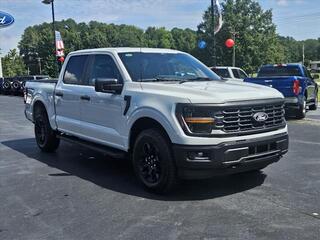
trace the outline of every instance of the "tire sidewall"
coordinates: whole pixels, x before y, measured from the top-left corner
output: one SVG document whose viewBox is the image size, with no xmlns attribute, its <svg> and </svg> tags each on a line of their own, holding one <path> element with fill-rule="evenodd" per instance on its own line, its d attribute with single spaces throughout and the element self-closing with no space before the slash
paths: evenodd
<svg viewBox="0 0 320 240">
<path fill-rule="evenodd" d="M 48 141 L 48 135 L 49 131 L 48 126 L 48 121 L 45 115 L 42 111 L 37 111 L 39 112 L 36 112 L 34 129 L 37 145 L 42 149 L 47 145 Z M 45 139 L 43 143 L 42 144 L 39 140 L 39 137 L 37 133 L 37 129 L 35 128 L 39 127 L 40 122 L 42 122 L 44 124 L 45 134 Z"/>
<path fill-rule="evenodd" d="M 175 167 L 172 155 L 170 146 L 168 141 L 160 132 L 155 129 L 148 129 L 140 133 L 135 142 L 132 157 L 133 167 L 136 175 L 140 182 L 149 190 L 154 191 L 158 191 L 162 192 L 166 187 L 171 180 L 170 178 L 174 177 L 175 173 Z M 141 159 L 141 152 L 143 145 L 148 142 L 156 146 L 159 151 L 157 152 L 160 164 L 161 173 L 160 176 L 160 180 L 156 183 L 153 184 L 146 181 L 141 175 L 139 168 L 139 163 Z"/>
</svg>

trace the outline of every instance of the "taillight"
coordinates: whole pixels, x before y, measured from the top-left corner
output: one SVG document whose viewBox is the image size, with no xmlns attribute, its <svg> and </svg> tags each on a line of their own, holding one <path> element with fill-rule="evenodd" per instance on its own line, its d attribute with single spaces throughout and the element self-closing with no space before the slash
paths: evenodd
<svg viewBox="0 0 320 240">
<path fill-rule="evenodd" d="M 300 94 L 299 93 L 300 88 L 300 84 L 299 80 L 294 80 L 293 85 L 293 93 L 296 95 Z"/>
</svg>

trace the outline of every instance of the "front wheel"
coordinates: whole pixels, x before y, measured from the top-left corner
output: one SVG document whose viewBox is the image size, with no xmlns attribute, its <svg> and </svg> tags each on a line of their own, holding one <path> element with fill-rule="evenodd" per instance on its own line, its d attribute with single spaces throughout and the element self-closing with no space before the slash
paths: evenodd
<svg viewBox="0 0 320 240">
<path fill-rule="evenodd" d="M 38 146 L 42 151 L 47 152 L 53 152 L 58 148 L 60 141 L 60 140 L 57 136 L 55 131 L 53 131 L 51 127 L 47 116 L 46 111 L 41 108 L 37 108 L 35 112 L 35 122 L 34 129 L 36 141 Z"/>
<path fill-rule="evenodd" d="M 304 101 L 300 104 L 299 108 L 296 113 L 296 118 L 298 119 L 302 119 L 306 117 L 306 108 L 307 104 L 306 102 L 306 98 L 304 95 L 303 100 Z"/>
<path fill-rule="evenodd" d="M 148 190 L 159 193 L 163 193 L 171 191 L 176 185 L 178 181 L 177 180 L 176 169 L 173 157 L 169 140 L 157 129 L 148 129 L 141 132 L 138 136 L 134 145 L 133 154 L 133 164 L 134 170 L 136 175 L 140 181 Z"/>
</svg>

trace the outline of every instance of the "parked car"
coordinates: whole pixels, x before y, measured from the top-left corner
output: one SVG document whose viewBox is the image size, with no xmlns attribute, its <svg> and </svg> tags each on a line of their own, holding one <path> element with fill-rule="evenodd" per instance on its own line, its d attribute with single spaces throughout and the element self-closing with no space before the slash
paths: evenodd
<svg viewBox="0 0 320 240">
<path fill-rule="evenodd" d="M 68 54 L 57 81 L 50 80 L 44 81 L 40 80 L 26 81 L 26 97 L 25 116 L 34 123 L 36 143 L 42 151 L 51 152 L 57 149 L 61 139 L 104 152 L 115 158 L 129 156 L 132 160 L 134 170 L 139 180 L 147 189 L 158 192 L 165 192 L 173 189 L 179 178 L 207 178 L 217 175 L 259 170 L 278 160 L 288 151 L 288 136 L 283 107 L 284 101 L 282 94 L 272 88 L 240 82 L 236 84 L 223 80 L 202 63 L 190 55 L 179 51 L 164 49 L 132 48 L 106 48 L 77 51 Z"/>
<path fill-rule="evenodd" d="M 243 80 L 244 79 L 248 77 L 248 75 L 245 71 L 240 68 L 234 67 L 227 67 L 220 66 L 218 67 L 211 67 L 211 70 L 215 72 L 216 74 L 225 79 Z"/>
<path fill-rule="evenodd" d="M 303 119 L 306 115 L 307 107 L 311 110 L 316 110 L 318 105 L 318 86 L 311 75 L 309 71 L 301 64 L 278 64 L 274 65 L 264 65 L 259 69 L 258 74 L 256 78 L 247 78 L 243 81 L 247 82 L 254 83 L 275 88 L 283 94 L 285 98 L 285 105 L 288 113 L 292 113 L 299 119 Z"/>
</svg>

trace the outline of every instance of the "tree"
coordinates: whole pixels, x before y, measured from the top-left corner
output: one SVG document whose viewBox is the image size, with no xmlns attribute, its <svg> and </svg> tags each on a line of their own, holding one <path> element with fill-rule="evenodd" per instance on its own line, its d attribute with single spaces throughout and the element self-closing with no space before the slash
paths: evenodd
<svg viewBox="0 0 320 240">
<path fill-rule="evenodd" d="M 147 44 L 148 47 L 159 48 L 173 48 L 174 46 L 173 39 L 171 33 L 164 28 L 165 27 L 157 28 L 153 27 L 149 27 L 145 32 L 145 36 Z"/>
<path fill-rule="evenodd" d="M 197 45 L 197 37 L 196 32 L 190 29 L 185 29 L 173 28 L 171 31 L 171 33 L 173 41 L 173 46 L 174 48 L 185 52 L 192 53 L 196 47 Z"/>
<path fill-rule="evenodd" d="M 3 75 L 6 77 L 11 77 L 19 75 L 23 75 L 26 74 L 26 67 L 23 61 L 23 60 L 19 55 L 16 49 L 11 49 L 8 54 L 4 56 L 2 60 L 3 70 Z"/>
<path fill-rule="evenodd" d="M 223 10 L 223 15 L 224 23 L 220 32 L 216 34 L 216 53 L 218 65 L 232 65 L 232 49 L 227 49 L 224 44 L 227 39 L 232 37 L 231 32 L 236 32 L 236 65 L 242 67 L 249 72 L 255 72 L 259 66 L 266 63 L 273 63 L 282 62 L 284 58 L 283 50 L 278 40 L 276 33 L 276 27 L 272 21 L 272 10 L 263 11 L 258 2 L 251 0 L 227 0 L 222 4 Z M 210 8 L 203 14 L 203 22 L 198 25 L 198 39 L 204 39 L 208 44 L 209 48 L 200 52 L 198 51 L 198 57 L 208 65 L 213 65 L 212 49 L 212 28 L 213 30 Z"/>
</svg>

